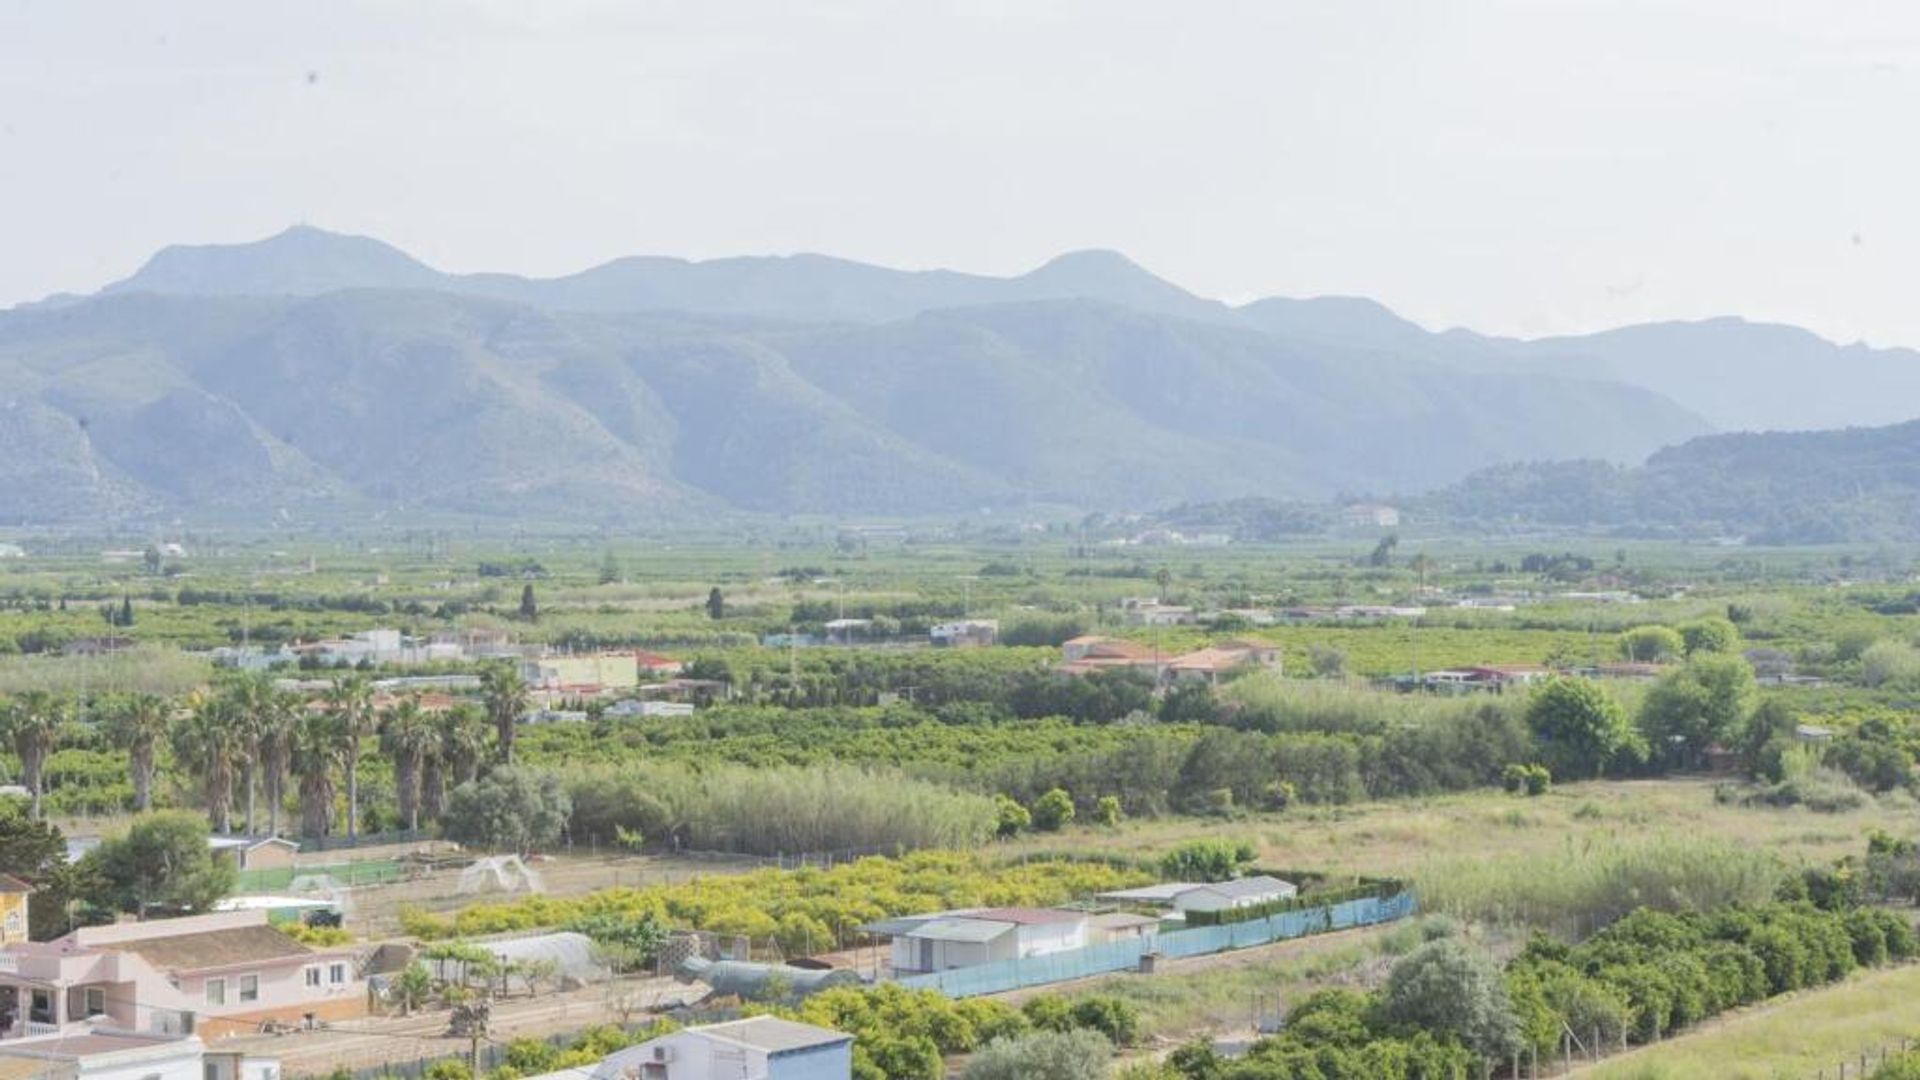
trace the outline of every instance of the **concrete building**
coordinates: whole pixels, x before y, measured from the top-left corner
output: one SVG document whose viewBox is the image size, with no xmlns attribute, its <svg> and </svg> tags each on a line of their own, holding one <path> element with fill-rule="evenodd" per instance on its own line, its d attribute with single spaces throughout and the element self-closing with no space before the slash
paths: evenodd
<svg viewBox="0 0 1920 1080">
<path fill-rule="evenodd" d="M 197 1034 L 203 1039 L 256 1030 L 268 1020 L 298 1025 L 318 1019 L 335 1020 L 363 1015 L 367 1007 L 365 985 L 351 949 L 311 949 L 269 924 L 267 910 L 252 910 L 82 928 L 52 942 L 19 942 L 0 948 L 0 1039 L 56 1033 L 75 1021 L 94 1021 L 128 1033 Z"/>
<path fill-rule="evenodd" d="M 530 689 L 553 692 L 587 694 L 633 689 L 640 684 L 640 666 L 637 654 L 631 650 L 576 654 L 557 654 L 528 659 L 522 662 L 522 678 Z"/>
<path fill-rule="evenodd" d="M 851 1077 L 853 1036 L 829 1029 L 768 1016 L 759 1016 L 729 1022 L 687 1028 L 616 1052 L 604 1059 L 592 1072 L 592 1080 L 847 1080 Z"/>
</svg>

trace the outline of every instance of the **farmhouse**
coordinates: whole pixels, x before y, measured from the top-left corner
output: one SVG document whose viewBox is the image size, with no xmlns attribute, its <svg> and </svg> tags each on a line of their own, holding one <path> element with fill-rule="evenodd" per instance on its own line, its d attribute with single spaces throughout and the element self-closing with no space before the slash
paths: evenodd
<svg viewBox="0 0 1920 1080">
<path fill-rule="evenodd" d="M 845 1080 L 851 1076 L 853 1036 L 825 1028 L 769 1016 L 762 1016 L 688 1028 L 635 1045 L 610 1055 L 591 1071 L 592 1080 Z M 577 1079 L 580 1069 L 570 1072 Z"/>
<path fill-rule="evenodd" d="M 52 1033 L 75 1020 L 97 1020 L 122 1031 L 215 1037 L 254 1030 L 268 1019 L 293 1024 L 362 1016 L 366 1009 L 366 988 L 351 950 L 312 950 L 271 925 L 264 909 L 82 928 L 52 942 L 15 942 L 0 949 L 0 1039 Z"/>
<path fill-rule="evenodd" d="M 1279 670 L 1280 654 L 1276 647 L 1263 643 L 1243 641 L 1230 641 L 1214 646 L 1210 646 L 1175 658 L 1166 665 L 1167 676 L 1174 681 L 1216 684 L 1224 677 L 1259 668 Z"/>
<path fill-rule="evenodd" d="M 1082 948 L 1088 940 L 1088 918 L 1086 913 L 1042 908 L 987 908 L 887 920 L 865 927 L 868 932 L 892 937 L 892 962 L 895 973 L 903 975 L 940 971 Z"/>
<path fill-rule="evenodd" d="M 1063 643 L 1063 662 L 1058 670 L 1068 674 L 1088 674 L 1096 671 L 1135 668 L 1151 671 L 1159 667 L 1159 658 L 1153 648 L 1131 641 L 1088 634 Z"/>
<path fill-rule="evenodd" d="M 1121 604 L 1122 617 L 1129 625 L 1146 626 L 1170 626 L 1197 623 L 1197 615 L 1191 607 L 1164 604 L 1158 598 L 1124 598 Z"/>
</svg>

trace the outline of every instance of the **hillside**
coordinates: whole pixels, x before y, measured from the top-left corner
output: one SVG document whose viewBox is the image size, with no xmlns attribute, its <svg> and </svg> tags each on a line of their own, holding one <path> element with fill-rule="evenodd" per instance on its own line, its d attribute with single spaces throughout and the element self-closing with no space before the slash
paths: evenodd
<svg viewBox="0 0 1920 1080">
<path fill-rule="evenodd" d="M 1530 372 L 1632 385 L 1669 399 L 1717 430 L 1801 430 L 1895 423 L 1920 417 L 1920 351 L 1837 344 L 1795 327 L 1724 318 L 1631 326 L 1582 336 L 1520 341 L 1462 330 L 1432 333 L 1370 299 L 1347 297 L 1267 298 L 1236 307 L 1194 295 L 1110 251 L 1084 251 L 1065 254 L 1030 272 L 1003 278 L 944 270 L 902 271 L 819 255 L 700 260 L 631 256 L 558 278 L 442 273 L 375 239 L 338 235 L 302 226 L 254 243 L 167 248 L 109 291 L 209 296 L 308 296 L 346 288 L 425 289 L 513 301 L 553 310 L 602 313 L 668 311 L 813 323 L 886 323 L 942 309 L 1065 299 L 1097 300 L 1139 311 L 1261 331 L 1295 343 L 1377 354 L 1465 372 Z M 1794 392 L 1819 378 L 1818 394 Z"/>
<path fill-rule="evenodd" d="M 1459 484 L 1414 504 L 1422 514 L 1457 523 L 1608 529 L 1658 535 L 1740 535 L 1758 543 L 1799 543 L 1920 538 L 1920 421 L 1890 426 L 1815 432 L 1716 435 L 1695 439 L 1653 455 L 1642 468 L 1624 468 L 1595 461 L 1500 466 L 1476 473 Z"/>
<path fill-rule="evenodd" d="M 706 314 L 575 312 L 444 291 L 358 289 L 311 296 L 166 295 L 118 288 L 98 298 L 0 313 L 0 374 L 11 390 L 0 420 L 0 504 L 27 521 L 206 512 L 254 514 L 402 509 L 608 522 L 669 521 L 724 510 L 874 514 L 943 513 L 1044 502 L 1110 508 L 1247 495 L 1328 496 L 1341 489 L 1431 487 L 1500 461 L 1576 454 L 1626 461 L 1704 429 L 1698 418 L 1641 389 L 1545 376 L 1450 372 L 1427 364 L 1086 300 L 1025 301 L 934 311 L 887 323 L 802 324 Z M 208 281 L 206 266 L 183 268 L 181 280 Z"/>
</svg>

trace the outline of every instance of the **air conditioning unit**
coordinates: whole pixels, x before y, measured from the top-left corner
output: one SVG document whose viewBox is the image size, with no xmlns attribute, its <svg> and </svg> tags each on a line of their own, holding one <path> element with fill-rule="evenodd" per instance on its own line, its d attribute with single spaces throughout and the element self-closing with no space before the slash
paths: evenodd
<svg viewBox="0 0 1920 1080">
<path fill-rule="evenodd" d="M 661 1064 L 670 1063 L 673 1059 L 673 1048 L 668 1045 L 658 1045 L 652 1048 L 652 1061 Z"/>
</svg>

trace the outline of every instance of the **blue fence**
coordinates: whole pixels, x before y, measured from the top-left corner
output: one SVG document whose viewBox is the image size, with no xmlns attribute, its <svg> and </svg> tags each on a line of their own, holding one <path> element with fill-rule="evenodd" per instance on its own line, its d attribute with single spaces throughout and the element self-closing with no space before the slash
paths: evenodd
<svg viewBox="0 0 1920 1080">
<path fill-rule="evenodd" d="M 1412 915 L 1418 906 L 1410 889 L 1386 898 L 1364 898 L 1330 906 L 1284 912 L 1256 920 L 1164 932 L 1151 939 L 1129 939 L 1037 956 L 905 977 L 898 981 L 903 987 L 934 989 L 954 998 L 1003 992 L 1138 968 L 1142 955 L 1151 951 L 1170 958 L 1190 957 L 1257 946 L 1324 932 L 1393 921 Z"/>
</svg>

